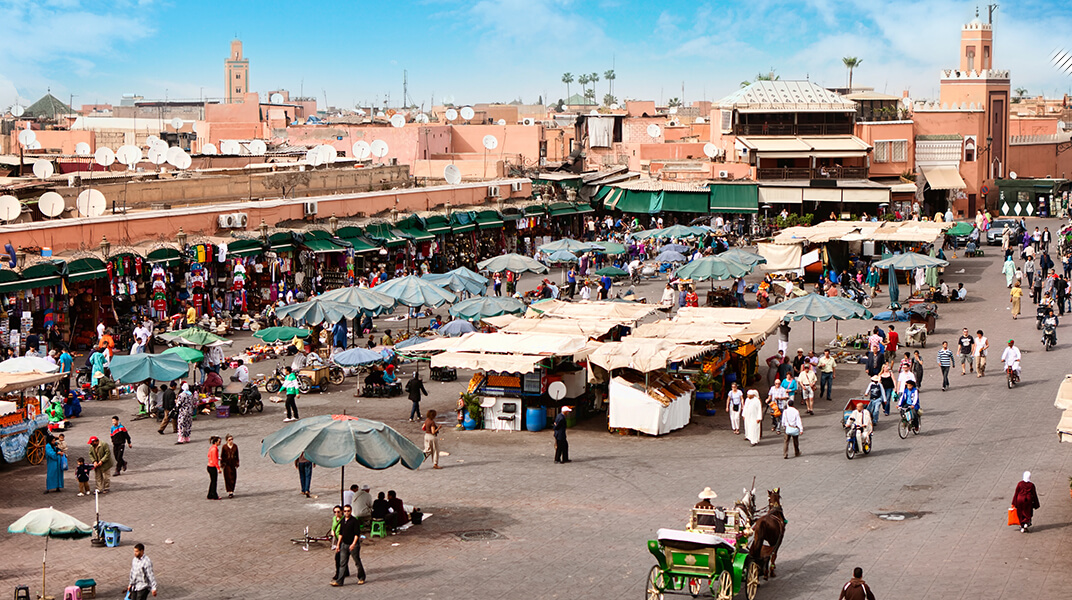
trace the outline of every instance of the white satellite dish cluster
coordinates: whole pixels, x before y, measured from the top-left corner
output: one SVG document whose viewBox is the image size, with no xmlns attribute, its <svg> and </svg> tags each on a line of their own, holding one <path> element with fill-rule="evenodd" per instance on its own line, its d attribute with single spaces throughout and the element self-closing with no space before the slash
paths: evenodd
<svg viewBox="0 0 1072 600">
<path fill-rule="evenodd" d="M 483 136 L 482 143 L 485 149 L 489 150 L 493 150 L 497 148 L 498 144 L 498 139 L 493 135 L 489 135 Z"/>
<path fill-rule="evenodd" d="M 461 173 L 459 168 L 452 164 L 446 166 L 444 169 L 444 178 L 448 184 L 455 185 L 461 182 Z"/>
<path fill-rule="evenodd" d="M 396 113 L 390 117 L 390 123 L 393 127 L 397 128 L 401 128 L 405 126 L 406 122 L 405 116 L 400 113 Z"/>
<path fill-rule="evenodd" d="M 422 124 L 426 124 L 430 122 L 428 115 L 423 113 L 419 113 L 414 119 L 416 123 Z"/>
<path fill-rule="evenodd" d="M 375 140 L 370 143 L 363 140 L 359 140 L 352 145 L 352 154 L 355 159 L 363 161 L 367 160 L 371 157 L 382 158 L 388 154 L 389 150 L 389 145 L 384 140 Z"/>
<path fill-rule="evenodd" d="M 77 196 L 76 201 L 76 206 L 80 215 L 84 217 L 97 217 L 103 214 L 106 208 L 106 198 L 101 192 L 95 189 L 86 189 Z"/>
<path fill-rule="evenodd" d="M 0 196 L 0 219 L 7 221 L 11 221 L 16 219 L 21 215 L 22 209 L 22 203 L 14 196 L 8 195 Z"/>
<path fill-rule="evenodd" d="M 706 143 L 703 148 L 704 154 L 709 158 L 715 158 L 724 154 L 726 152 L 721 148 L 712 143 Z"/>
<path fill-rule="evenodd" d="M 330 164 L 335 162 L 337 157 L 337 152 L 335 148 L 326 144 L 320 144 L 308 150 L 304 159 L 307 164 L 313 166 L 320 166 L 326 164 Z"/>
</svg>

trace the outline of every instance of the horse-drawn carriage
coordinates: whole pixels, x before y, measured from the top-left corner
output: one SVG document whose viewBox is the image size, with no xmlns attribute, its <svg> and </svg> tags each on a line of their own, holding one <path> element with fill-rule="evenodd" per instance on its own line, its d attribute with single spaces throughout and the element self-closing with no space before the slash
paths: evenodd
<svg viewBox="0 0 1072 600">
<path fill-rule="evenodd" d="M 668 593 L 688 593 L 694 596 L 700 595 L 706 582 L 712 596 L 720 600 L 729 600 L 743 590 L 746 600 L 754 600 L 758 591 L 760 576 L 773 576 L 775 558 L 784 532 L 785 522 L 780 503 L 779 490 L 769 491 L 770 505 L 765 514 L 757 517 L 753 493 L 746 491 L 744 499 L 736 503 L 733 509 L 697 506 L 693 510 L 686 530 L 659 529 L 655 540 L 648 540 L 648 549 L 658 562 L 649 572 L 646 588 L 646 599 L 660 600 Z"/>
</svg>

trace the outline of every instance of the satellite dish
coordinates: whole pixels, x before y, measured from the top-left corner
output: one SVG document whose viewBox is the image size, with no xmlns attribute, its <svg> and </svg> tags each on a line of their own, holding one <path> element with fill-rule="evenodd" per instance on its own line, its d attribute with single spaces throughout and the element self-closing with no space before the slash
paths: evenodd
<svg viewBox="0 0 1072 600">
<path fill-rule="evenodd" d="M 338 156 L 338 152 L 333 146 L 325 144 L 326 145 L 322 145 L 320 151 L 324 157 L 324 164 L 330 164 L 336 162 Z"/>
<path fill-rule="evenodd" d="M 17 118 L 22 116 L 25 112 L 25 107 L 15 103 L 11 110 L 12 115 Z"/>
<path fill-rule="evenodd" d="M 1064 131 L 1068 128 L 1066 122 L 1062 121 L 1058 121 L 1057 126 L 1059 130 Z"/>
<path fill-rule="evenodd" d="M 1015 180 L 1017 177 L 1017 173 L 1014 171 L 1010 171 L 1011 172 L 1009 174 L 1010 178 Z"/>
<path fill-rule="evenodd" d="M 184 122 L 181 118 L 175 117 L 170 121 L 171 127 L 177 130 L 182 128 Z"/>
<path fill-rule="evenodd" d="M 181 170 L 185 170 L 189 168 L 192 164 L 192 159 L 187 153 L 183 152 L 179 157 L 177 162 L 174 166 Z"/>
<path fill-rule="evenodd" d="M 42 148 L 42 144 L 39 140 L 35 140 L 27 146 L 27 149 L 32 150 L 39 150 Z"/>
<path fill-rule="evenodd" d="M 25 129 L 20 131 L 17 137 L 19 143 L 26 147 L 28 147 L 36 141 L 36 135 L 31 129 Z"/>
<path fill-rule="evenodd" d="M 165 154 L 166 158 L 166 162 L 172 165 L 177 167 L 180 160 L 180 156 L 184 153 L 182 149 L 178 147 L 171 147 L 166 150 Z"/>
<path fill-rule="evenodd" d="M 446 110 L 445 114 L 445 118 L 449 121 L 453 121 L 457 120 L 458 116 L 458 111 L 452 108 Z"/>
<path fill-rule="evenodd" d="M 159 137 L 155 135 L 149 135 L 146 139 L 146 144 L 147 146 L 152 147 L 156 142 L 161 141 Z"/>
<path fill-rule="evenodd" d="M 166 162 L 167 158 L 166 151 L 161 151 L 161 149 L 157 147 L 152 147 L 147 153 L 147 159 L 152 163 L 156 165 L 160 165 Z"/>
<path fill-rule="evenodd" d="M 363 109 L 358 108 L 356 112 L 359 116 L 366 116 L 367 112 Z"/>
<path fill-rule="evenodd" d="M 704 124 L 705 122 L 704 118 L 702 117 L 697 117 L 695 121 L 696 124 Z"/>
<path fill-rule="evenodd" d="M 370 148 L 372 155 L 378 158 L 382 158 L 388 153 L 389 149 L 388 145 L 385 141 L 381 140 L 376 140 L 371 143 Z"/>
<path fill-rule="evenodd" d="M 422 124 L 430 123 L 429 122 L 429 118 L 426 114 L 422 113 L 419 113 L 415 118 L 415 122 Z"/>
<path fill-rule="evenodd" d="M 706 143 L 703 148 L 703 151 L 706 156 L 712 158 L 717 157 L 719 148 L 715 144 L 711 143 Z"/>
<path fill-rule="evenodd" d="M 386 117 L 386 115 L 384 111 L 378 111 L 375 116 L 378 117 Z"/>
<path fill-rule="evenodd" d="M 78 142 L 75 147 L 75 154 L 81 156 L 89 156 L 91 148 L 88 143 L 82 142 Z"/>
<path fill-rule="evenodd" d="M 404 116 L 400 113 L 396 113 L 390 118 L 390 122 L 393 127 L 397 128 L 401 128 L 405 126 L 406 120 Z"/>
<path fill-rule="evenodd" d="M 554 381 L 549 384 L 547 390 L 550 397 L 556 401 L 563 399 L 567 392 L 566 385 L 560 381 Z"/>
<path fill-rule="evenodd" d="M 661 134 L 661 129 L 658 125 L 653 123 L 648 126 L 646 130 L 648 136 L 654 138 L 658 138 Z"/>
<path fill-rule="evenodd" d="M 14 196 L 8 195 L 0 196 L 0 219 L 7 221 L 11 221 L 19 217 L 21 213 L 22 206 L 18 199 Z"/>
<path fill-rule="evenodd" d="M 96 189 L 87 189 L 78 195 L 76 202 L 77 209 L 80 215 L 84 217 L 97 217 L 104 213 L 106 206 L 106 200 L 104 195 Z"/>
<path fill-rule="evenodd" d="M 313 167 L 322 165 L 324 161 L 324 155 L 320 152 L 319 147 L 315 147 L 308 150 L 305 157 L 305 162 Z"/>
<path fill-rule="evenodd" d="M 621 106 L 617 103 L 612 103 L 609 108 L 613 110 L 618 110 L 620 107 Z"/>
<path fill-rule="evenodd" d="M 498 142 L 497 138 L 493 135 L 488 135 L 484 136 L 482 142 L 484 147 L 488 150 L 493 150 L 498 147 Z"/>
<path fill-rule="evenodd" d="M 168 142 L 158 139 L 151 143 L 150 148 L 156 149 L 161 153 L 166 153 L 169 147 Z"/>
<path fill-rule="evenodd" d="M 52 163 L 48 161 L 40 160 L 33 164 L 33 171 L 36 176 L 41 179 L 47 179 L 54 174 L 54 167 Z"/>
<path fill-rule="evenodd" d="M 908 110 L 912 108 L 912 101 L 910 98 L 904 97 L 900 101 L 905 110 Z"/>
<path fill-rule="evenodd" d="M 461 108 L 460 113 L 462 119 L 468 121 L 474 118 L 476 112 L 470 107 L 466 106 L 466 107 Z"/>
<path fill-rule="evenodd" d="M 532 117 L 527 117 L 522 120 L 522 124 L 525 126 L 531 126 L 535 125 L 535 121 Z"/>
<path fill-rule="evenodd" d="M 202 154 L 207 155 L 214 155 L 218 154 L 218 149 L 214 144 L 208 143 L 203 146 L 202 150 Z"/>
<path fill-rule="evenodd" d="M 598 116 L 599 113 L 597 109 L 591 109 L 589 113 L 589 115 L 594 116 Z"/>
<path fill-rule="evenodd" d="M 448 184 L 455 185 L 461 182 L 461 173 L 458 167 L 452 164 L 446 166 L 444 169 L 444 178 Z"/>
<path fill-rule="evenodd" d="M 499 119 L 497 122 L 497 124 L 501 126 L 505 126 L 507 124 L 505 119 Z"/>
<path fill-rule="evenodd" d="M 670 107 L 668 112 L 670 113 L 668 114 L 677 114 L 678 110 L 678 108 L 676 107 Z"/>
<path fill-rule="evenodd" d="M 353 156 L 358 160 L 367 160 L 371 155 L 371 149 L 369 143 L 363 140 L 359 140 L 353 144 L 352 151 Z"/>
<path fill-rule="evenodd" d="M 38 201 L 38 208 L 41 213 L 48 217 L 55 217 L 60 215 L 65 208 L 65 203 L 63 197 L 58 193 L 50 191 L 43 194 Z"/>
<path fill-rule="evenodd" d="M 265 142 L 259 139 L 255 139 L 250 142 L 247 147 L 251 155 L 257 156 L 261 156 L 265 154 L 267 150 L 267 146 Z"/>
<path fill-rule="evenodd" d="M 241 154 L 241 145 L 235 140 L 222 140 L 220 143 L 220 153 L 226 155 L 237 155 Z"/>
<path fill-rule="evenodd" d="M 443 97 L 443 104 L 446 105 L 450 105 L 454 104 L 455 98 L 453 95 L 448 95 Z"/>
<path fill-rule="evenodd" d="M 139 147 L 131 145 L 124 145 L 116 150 L 116 158 L 120 163 L 132 168 L 142 159 L 142 153 Z"/>
<path fill-rule="evenodd" d="M 283 102 L 283 95 L 277 92 L 271 94 L 270 99 L 271 104 L 279 104 Z"/>
<path fill-rule="evenodd" d="M 104 147 L 99 147 L 94 155 L 94 159 L 97 164 L 104 167 L 108 167 L 115 162 L 115 154 L 110 148 Z"/>
</svg>

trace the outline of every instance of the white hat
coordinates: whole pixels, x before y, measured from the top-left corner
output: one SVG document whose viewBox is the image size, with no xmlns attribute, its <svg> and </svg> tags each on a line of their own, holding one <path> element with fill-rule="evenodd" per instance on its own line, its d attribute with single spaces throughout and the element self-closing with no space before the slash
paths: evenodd
<svg viewBox="0 0 1072 600">
<path fill-rule="evenodd" d="M 705 487 L 703 491 L 698 494 L 699 499 L 712 499 L 717 498 L 717 494 L 709 487 Z"/>
</svg>

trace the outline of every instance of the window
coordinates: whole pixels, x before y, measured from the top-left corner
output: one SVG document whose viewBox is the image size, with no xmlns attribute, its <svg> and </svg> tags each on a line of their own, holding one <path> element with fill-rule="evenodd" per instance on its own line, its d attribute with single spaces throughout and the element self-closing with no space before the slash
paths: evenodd
<svg viewBox="0 0 1072 600">
<path fill-rule="evenodd" d="M 907 140 L 885 140 L 874 142 L 874 161 L 877 163 L 894 163 L 907 162 Z"/>
<path fill-rule="evenodd" d="M 963 162 L 975 162 L 977 157 L 976 140 L 976 136 L 966 136 L 964 147 L 964 155 Z"/>
</svg>

